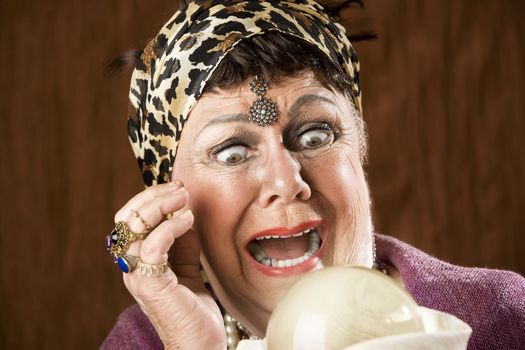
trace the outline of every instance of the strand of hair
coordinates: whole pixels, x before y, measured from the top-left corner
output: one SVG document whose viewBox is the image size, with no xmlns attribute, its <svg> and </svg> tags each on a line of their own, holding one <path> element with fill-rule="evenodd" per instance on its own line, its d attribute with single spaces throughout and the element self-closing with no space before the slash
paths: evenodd
<svg viewBox="0 0 525 350">
<path fill-rule="evenodd" d="M 142 54 L 142 50 L 129 50 L 119 54 L 118 56 L 108 61 L 105 65 L 105 73 L 111 76 L 116 76 L 120 74 L 124 69 L 130 67 L 135 68 L 139 62 Z"/>
</svg>

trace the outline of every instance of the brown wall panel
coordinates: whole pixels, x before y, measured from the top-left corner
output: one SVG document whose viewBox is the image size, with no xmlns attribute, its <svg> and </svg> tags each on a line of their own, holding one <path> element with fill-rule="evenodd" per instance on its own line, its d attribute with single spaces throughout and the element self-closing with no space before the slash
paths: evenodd
<svg viewBox="0 0 525 350">
<path fill-rule="evenodd" d="M 103 236 L 111 229 L 113 213 L 143 187 L 125 134 L 129 73 L 113 79 L 104 74 L 104 64 L 119 51 L 142 47 L 170 15 L 175 5 L 172 1 L 109 0 L 97 2 L 66 0 L 45 1 L 5 0 L 0 3 L 0 149 L 1 199 L 0 224 L 0 349 L 97 348 L 122 309 L 132 301 L 123 286 L 120 275 L 103 251 Z M 442 1 L 376 0 L 366 2 L 380 39 L 355 45 L 361 57 L 365 114 L 370 134 L 370 163 L 368 170 L 374 205 L 376 230 L 399 237 L 441 258 L 460 264 L 508 268 L 525 273 L 525 240 L 521 232 L 524 226 L 525 160 L 523 153 L 525 126 L 525 27 L 520 17 L 525 9 L 521 1 Z"/>
<path fill-rule="evenodd" d="M 2 1 L 0 26 L 0 66 L 2 71 L 0 129 L 2 155 L 0 160 L 2 179 L 0 225 L 1 300 L 0 349 L 50 349 L 97 348 L 115 320 L 119 311 L 132 301 L 122 283 L 121 276 L 103 250 L 103 237 L 113 225 L 113 214 L 134 193 L 142 188 L 139 174 L 126 137 L 127 91 L 129 84 L 129 73 L 110 80 L 104 72 L 106 62 L 123 50 L 142 47 L 172 13 L 173 1 L 41 1 Z"/>
<path fill-rule="evenodd" d="M 376 229 L 401 238 L 443 259 L 464 265 L 497 267 L 525 271 L 525 241 L 521 233 L 525 222 L 522 213 L 525 203 L 524 158 L 525 104 L 525 36 L 524 25 L 518 14 L 525 12 L 523 1 L 403 1 L 377 0 L 366 2 L 379 36 L 377 41 L 356 45 L 362 60 L 365 117 L 370 131 L 370 154 L 369 179 L 374 201 Z"/>
</svg>

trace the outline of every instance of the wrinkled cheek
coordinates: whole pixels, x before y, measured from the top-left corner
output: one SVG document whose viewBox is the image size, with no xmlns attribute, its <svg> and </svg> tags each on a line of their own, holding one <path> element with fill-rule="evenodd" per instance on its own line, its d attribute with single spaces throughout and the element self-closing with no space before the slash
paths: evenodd
<svg viewBox="0 0 525 350">
<path fill-rule="evenodd" d="M 224 198 L 219 191 L 213 188 L 205 187 L 201 187 L 196 191 L 192 192 L 197 194 L 192 196 L 190 191 L 190 206 L 195 218 L 193 229 L 198 233 L 201 241 L 224 240 L 226 237 L 221 237 L 217 234 L 226 230 L 229 225 L 229 220 L 231 216 L 230 209 L 226 202 L 222 200 Z"/>
<path fill-rule="evenodd" d="M 371 267 L 373 262 L 372 223 L 371 219 L 369 194 L 366 182 L 363 177 L 356 185 L 355 192 L 355 200 L 352 201 L 351 222 L 349 229 L 346 233 L 347 238 L 351 243 L 347 245 L 343 243 L 340 255 L 339 260 L 349 265 L 359 265 Z"/>
<path fill-rule="evenodd" d="M 201 244 L 202 251 L 206 256 L 212 267 L 219 265 L 228 259 L 238 256 L 236 249 L 236 241 L 237 227 L 243 211 L 243 202 L 238 193 L 243 193 L 242 189 L 238 189 L 234 181 L 225 182 L 226 176 L 218 176 L 204 179 L 200 177 L 195 177 L 192 183 L 192 187 L 188 189 L 190 196 L 190 207 L 194 214 L 195 219 L 193 229 L 198 234 Z"/>
<path fill-rule="evenodd" d="M 214 200 L 216 201 L 210 200 L 214 197 L 211 196 L 218 196 L 209 191 L 202 191 L 206 192 L 210 195 L 204 195 L 200 194 L 197 196 L 191 196 L 190 203 L 190 207 L 193 213 L 195 218 L 194 225 L 194 230 L 199 233 L 210 231 L 216 224 L 215 222 L 220 215 L 224 215 L 226 213 L 221 204 L 220 201 Z"/>
<path fill-rule="evenodd" d="M 339 174 L 339 179 L 333 182 L 344 184 L 337 192 L 340 204 L 337 210 L 336 227 L 336 236 L 334 242 L 334 264 L 371 266 L 373 253 L 372 232 L 372 226 L 370 210 L 370 200 L 368 188 L 361 165 L 358 163 L 346 161 L 347 166 L 342 168 Z"/>
</svg>

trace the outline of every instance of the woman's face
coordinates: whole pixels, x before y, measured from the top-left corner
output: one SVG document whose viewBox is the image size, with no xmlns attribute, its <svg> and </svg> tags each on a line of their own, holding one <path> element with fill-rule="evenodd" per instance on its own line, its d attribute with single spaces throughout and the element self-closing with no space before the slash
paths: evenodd
<svg viewBox="0 0 525 350">
<path fill-rule="evenodd" d="M 220 301 L 231 314 L 260 336 L 264 334 L 269 315 L 282 295 L 302 273 L 325 266 L 336 265 L 372 265 L 372 240 L 368 190 L 359 155 L 359 137 L 353 117 L 354 107 L 345 97 L 321 86 L 309 72 L 296 77 L 284 79 L 280 85 L 271 86 L 266 96 L 276 102 L 280 115 L 276 124 L 262 128 L 248 121 L 247 111 L 256 97 L 249 89 L 249 82 L 237 89 L 204 94 L 197 102 L 186 124 L 178 149 L 173 176 L 182 180 L 190 196 L 190 203 L 195 219 L 193 229 L 200 238 L 202 252 L 201 261 Z"/>
</svg>

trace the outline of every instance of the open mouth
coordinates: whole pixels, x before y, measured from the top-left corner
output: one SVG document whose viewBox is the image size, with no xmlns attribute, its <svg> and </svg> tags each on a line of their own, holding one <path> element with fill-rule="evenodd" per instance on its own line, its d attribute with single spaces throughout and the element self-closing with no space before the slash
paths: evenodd
<svg viewBox="0 0 525 350">
<path fill-rule="evenodd" d="M 249 253 L 256 262 L 267 267 L 274 268 L 287 268 L 296 266 L 301 264 L 316 256 L 320 250 L 323 243 L 320 232 L 320 226 L 310 227 L 294 233 L 286 233 L 261 235 L 251 240 L 247 247 Z"/>
</svg>

